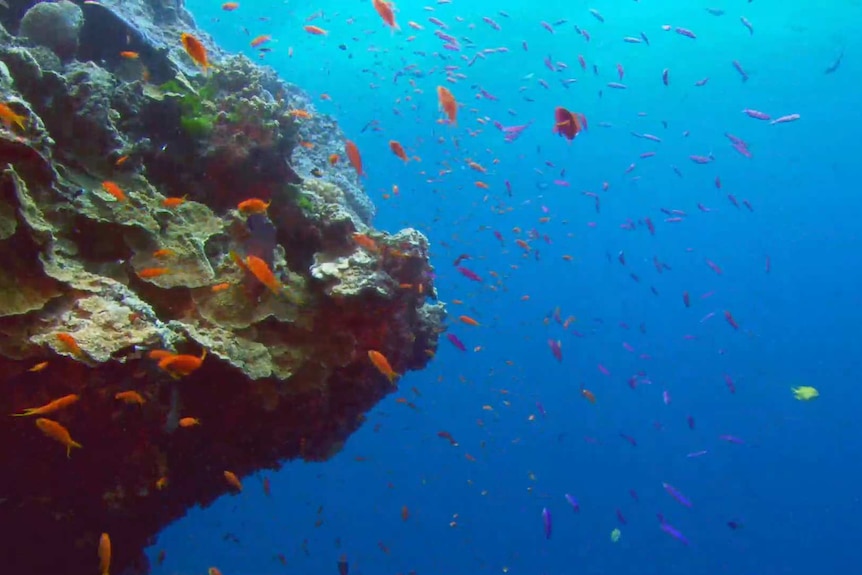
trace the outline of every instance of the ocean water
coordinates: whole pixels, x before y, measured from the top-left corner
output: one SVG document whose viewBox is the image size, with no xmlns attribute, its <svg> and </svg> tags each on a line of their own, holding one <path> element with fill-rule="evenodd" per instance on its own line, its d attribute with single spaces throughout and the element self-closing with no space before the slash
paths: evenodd
<svg viewBox="0 0 862 575">
<path fill-rule="evenodd" d="M 246 489 L 168 527 L 150 550 L 155 574 L 197 574 L 215 565 L 224 574 L 335 574 L 343 554 L 353 574 L 651 574 L 803 575 L 858 572 L 862 385 L 859 145 L 862 5 L 858 1 L 680 0 L 528 2 L 516 1 L 399 2 L 396 16 L 402 31 L 391 33 L 368 1 L 242 2 L 235 12 L 223 12 L 218 2 L 189 1 L 198 24 L 228 50 L 260 57 L 249 41 L 262 33 L 273 36 L 263 61 L 314 96 L 316 112 L 332 114 L 364 155 L 366 189 L 378 207 L 375 227 L 392 231 L 411 225 L 430 238 L 440 297 L 449 303 L 449 331 L 465 342 L 466 353 L 442 337 L 439 352 L 426 371 L 408 374 L 335 458 L 325 463 L 292 462 L 244 481 Z M 555 106 L 585 115 L 590 126 L 570 142 L 553 133 Z M 461 105 L 457 126 L 440 123 L 436 86 L 447 86 Z M 429 18 L 437 17 L 460 42 L 460 51 L 445 50 Z M 422 161 L 401 162 L 389 151 L 388 140 L 397 140 Z M 507 143 L 492 121 L 508 126 L 530 124 L 515 141 Z M 794 400 L 792 385 L 815 386 L 821 397 L 808 402 Z M 800 119 L 777 124 L 747 116 L 743 109 Z M 460 254 L 483 282 L 470 281 L 451 264 Z M 751 158 L 732 148 L 728 133 L 746 141 Z M 682 506 L 662 486 L 672 484 L 692 502 Z M 686 537 L 687 545 L 664 530 L 657 514 Z M 508 48 L 467 66 L 477 51 Z M 327 29 L 327 36 L 308 35 L 306 23 Z M 546 507 L 553 521 L 548 539 L 541 514 Z M 562 362 L 551 353 L 549 339 L 561 343 Z M 464 313 L 482 324 L 470 327 L 456 319 Z M 566 492 L 579 499 L 578 513 L 564 500 Z M 650 45 L 624 42 L 644 33 Z M 746 83 L 731 64 L 736 59 L 747 73 Z M 261 489 L 264 476 L 272 483 L 270 498 Z M 486 167 L 486 174 L 469 168 L 468 159 Z M 676 33 L 677 26 L 693 31 L 695 39 Z M 362 129 L 376 119 L 381 131 Z M 498 100 L 477 97 L 482 88 Z M 437 435 L 449 431 L 457 445 Z"/>
</svg>

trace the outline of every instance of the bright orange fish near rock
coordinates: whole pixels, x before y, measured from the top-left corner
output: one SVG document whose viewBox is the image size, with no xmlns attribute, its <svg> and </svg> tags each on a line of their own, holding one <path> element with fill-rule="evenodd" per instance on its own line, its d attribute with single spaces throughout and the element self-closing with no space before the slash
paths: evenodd
<svg viewBox="0 0 862 575">
<path fill-rule="evenodd" d="M 12 414 L 12 416 L 21 417 L 35 415 L 46 415 L 67 407 L 75 403 L 80 399 L 78 395 L 74 394 L 70 394 L 54 400 L 44 405 L 33 408 L 26 408 L 23 412 Z"/>
<path fill-rule="evenodd" d="M 258 198 L 250 198 L 239 203 L 237 207 L 238 211 L 245 215 L 256 214 L 261 214 L 265 213 L 271 204 L 271 201 L 265 202 Z"/>
<path fill-rule="evenodd" d="M 115 182 L 111 181 L 103 181 L 102 186 L 103 190 L 115 198 L 118 202 L 124 202 L 128 199 L 125 194 L 121 188 Z"/>
<path fill-rule="evenodd" d="M 358 148 L 354 142 L 350 140 L 345 140 L 345 152 L 352 166 L 353 166 L 359 177 L 365 176 L 361 156 Z"/>
<path fill-rule="evenodd" d="M 458 105 L 452 93 L 445 86 L 438 86 L 437 89 L 438 102 L 440 107 L 444 112 L 448 118 L 448 123 L 455 124 L 457 123 L 457 119 Z"/>
<path fill-rule="evenodd" d="M 57 422 L 46 418 L 40 418 L 36 420 L 36 426 L 48 437 L 55 440 L 64 445 L 67 449 L 67 458 L 70 458 L 71 450 L 73 447 L 82 449 L 82 445 L 72 439 L 69 432 L 64 426 Z"/>
<path fill-rule="evenodd" d="M 111 543 L 109 535 L 106 533 L 101 533 L 98 549 L 99 563 L 99 575 L 109 575 L 111 560 Z"/>
<path fill-rule="evenodd" d="M 197 356 L 181 354 L 170 354 L 158 360 L 158 367 L 169 374 L 176 379 L 189 375 L 201 367 L 208 352 L 204 349 L 201 356 Z M 154 356 L 152 351 L 150 357 Z"/>
<path fill-rule="evenodd" d="M 373 6 L 388 27 L 389 27 L 393 30 L 401 30 L 395 21 L 394 9 L 394 5 L 392 2 L 388 2 L 384 0 L 373 0 Z"/>
<path fill-rule="evenodd" d="M 68 351 L 77 357 L 83 357 L 83 352 L 77 342 L 75 338 L 69 333 L 62 332 L 57 334 L 57 339 L 65 346 Z"/>
<path fill-rule="evenodd" d="M 282 289 L 282 285 L 265 261 L 253 255 L 246 256 L 245 264 L 248 270 L 263 284 L 273 293 L 277 295 Z"/>
<path fill-rule="evenodd" d="M 194 36 L 185 32 L 181 34 L 181 42 L 186 52 L 197 65 L 206 73 L 210 65 L 208 61 L 208 56 L 207 51 L 203 44 Z"/>
<path fill-rule="evenodd" d="M 408 163 L 409 159 L 403 147 L 399 142 L 394 140 L 389 140 L 389 146 L 392 152 L 399 158 Z"/>
<path fill-rule="evenodd" d="M 6 127 L 11 129 L 13 124 L 18 126 L 22 131 L 26 130 L 25 122 L 27 118 L 14 112 L 6 103 L 0 103 L 0 120 Z"/>
<path fill-rule="evenodd" d="M 385 376 L 389 379 L 390 383 L 394 384 L 400 375 L 394 371 L 386 357 L 378 351 L 374 350 L 368 350 L 368 356 L 374 366 Z"/>
<path fill-rule="evenodd" d="M 162 202 L 162 206 L 168 208 L 176 208 L 185 203 L 187 198 L 184 196 L 182 197 L 169 197 L 165 198 Z"/>
<path fill-rule="evenodd" d="M 242 484 L 238 477 L 232 471 L 225 470 L 223 473 L 224 476 L 229 485 L 237 491 L 242 492 L 243 488 Z"/>
<path fill-rule="evenodd" d="M 138 276 L 143 279 L 150 279 L 154 278 L 171 273 L 171 271 L 169 268 L 161 267 L 155 267 L 151 268 L 146 268 L 142 269 L 138 272 Z"/>
<path fill-rule="evenodd" d="M 145 402 L 144 398 L 136 391 L 132 390 L 127 391 L 119 392 L 115 395 L 115 399 L 122 401 L 129 405 L 143 405 Z"/>
</svg>

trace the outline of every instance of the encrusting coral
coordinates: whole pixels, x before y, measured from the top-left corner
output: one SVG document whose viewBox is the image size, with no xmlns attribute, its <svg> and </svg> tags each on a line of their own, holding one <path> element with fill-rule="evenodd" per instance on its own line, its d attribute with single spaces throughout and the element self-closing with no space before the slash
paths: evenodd
<svg viewBox="0 0 862 575">
<path fill-rule="evenodd" d="M 0 548 L 0 566 L 27 556 L 27 574 L 89 575 L 101 533 L 108 532 L 115 545 L 112 572 L 147 573 L 143 549 L 161 529 L 194 505 L 206 505 L 232 489 L 220 470 L 229 469 L 239 477 L 293 458 L 322 461 L 336 453 L 373 405 L 396 388 L 368 357 L 378 352 L 398 374 L 423 367 L 434 354 L 446 309 L 436 299 L 427 239 L 413 229 L 389 235 L 371 228 L 374 208 L 352 171 L 327 164 L 328 155 L 343 148 L 344 138 L 333 119 L 314 111 L 306 94 L 245 58 L 224 55 L 199 31 L 182 5 L 148 0 L 36 4 L 13 0 L 0 23 L 21 33 L 16 38 L 0 27 L 0 221 L 0 365 L 4 390 L 0 408 L 17 415 L 0 424 L 0 463 L 16 471 L 0 475 L 1 506 L 9 529 Z M 195 33 L 219 66 L 201 75 L 178 41 L 182 32 Z M 45 32 L 61 9 L 70 19 L 66 36 Z M 117 57 L 121 51 L 135 51 L 134 60 Z"/>
</svg>

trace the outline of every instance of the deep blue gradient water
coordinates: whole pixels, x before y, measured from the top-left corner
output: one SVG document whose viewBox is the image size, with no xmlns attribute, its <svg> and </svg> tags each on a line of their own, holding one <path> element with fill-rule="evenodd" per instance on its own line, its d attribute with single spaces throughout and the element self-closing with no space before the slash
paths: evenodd
<svg viewBox="0 0 862 575">
<path fill-rule="evenodd" d="M 332 114 L 364 154 L 367 190 L 379 208 L 375 226 L 392 231 L 412 225 L 431 239 L 440 298 L 450 303 L 450 328 L 469 348 L 462 353 L 442 337 L 439 353 L 427 371 L 407 374 L 336 458 L 324 464 L 287 463 L 281 471 L 243 480 L 247 488 L 169 527 L 150 551 L 167 553 L 156 573 L 198 574 L 215 565 L 225 574 L 335 574 L 338 557 L 346 554 L 353 574 L 654 574 L 803 575 L 859 572 L 859 545 L 862 372 L 859 142 L 862 5 L 857 1 L 681 0 L 528 2 L 512 0 L 421 5 L 402 0 L 397 16 L 402 32 L 390 34 L 368 1 L 245 2 L 232 14 L 215 2 L 188 3 L 199 24 L 228 50 L 259 57 L 248 41 L 261 33 L 274 36 L 264 61 L 314 96 L 316 112 Z M 570 143 L 552 133 L 556 105 L 585 114 L 590 127 Z M 462 106 L 457 127 L 440 124 L 435 89 L 448 86 Z M 444 50 L 428 17 L 440 18 L 463 44 L 460 52 Z M 797 122 L 772 125 L 741 113 L 747 108 L 778 116 L 801 114 Z M 492 120 L 508 126 L 533 122 L 517 141 L 506 143 Z M 397 140 L 422 161 L 404 164 L 389 152 L 388 140 Z M 306 18 L 321 9 L 327 37 L 305 34 Z M 814 402 L 795 401 L 790 386 L 814 385 L 822 394 Z M 470 282 L 451 265 L 462 252 L 483 283 Z M 694 503 L 687 509 L 663 491 L 662 481 L 674 485 Z M 686 536 L 688 547 L 661 530 L 657 513 Z M 753 158 L 736 153 L 724 133 L 746 140 Z M 392 81 L 396 71 L 412 63 L 423 77 Z M 619 63 L 624 66 L 626 90 L 609 89 Z M 553 536 L 544 538 L 542 508 L 553 514 Z M 578 319 L 565 328 L 551 317 L 555 309 Z M 683 222 L 668 222 L 660 208 L 685 211 Z M 561 341 L 563 362 L 555 361 L 547 340 Z M 696 40 L 662 29 L 662 25 L 692 29 Z M 468 66 L 476 51 L 508 47 Z M 546 56 L 569 67 L 553 73 L 542 63 Z M 442 67 L 449 65 L 466 78 L 450 83 Z M 625 43 L 622 38 L 643 33 L 651 45 Z M 730 63 L 737 59 L 751 78 L 745 84 Z M 713 154 L 715 161 L 699 166 L 688 156 Z M 567 506 L 565 492 L 579 498 L 579 514 Z M 458 323 L 461 313 L 479 320 L 479 328 Z M 487 167 L 487 175 L 467 168 L 467 158 Z M 271 478 L 271 499 L 259 487 L 263 476 Z M 581 396 L 581 385 L 596 394 L 595 406 Z M 661 143 L 631 136 L 631 132 L 659 135 Z M 726 309 L 740 322 L 736 331 L 723 318 Z M 657 228 L 653 237 L 641 222 L 648 216 Z M 499 100 L 476 99 L 480 86 Z M 718 439 L 727 433 L 745 441 L 739 445 Z M 395 401 L 400 396 L 417 403 L 417 411 Z M 562 21 L 551 35 L 540 23 Z M 501 24 L 499 32 L 481 20 L 484 15 Z M 673 268 L 658 274 L 653 258 Z M 360 130 L 374 119 L 383 131 Z M 837 71 L 823 73 L 844 52 Z M 457 447 L 436 435 L 450 431 Z M 600 195 L 598 212 L 587 191 Z M 528 240 L 529 255 L 513 241 Z M 626 383 L 641 371 L 636 390 Z M 386 201 L 394 183 L 401 192 Z M 589 43 L 574 27 L 589 30 Z"/>
</svg>

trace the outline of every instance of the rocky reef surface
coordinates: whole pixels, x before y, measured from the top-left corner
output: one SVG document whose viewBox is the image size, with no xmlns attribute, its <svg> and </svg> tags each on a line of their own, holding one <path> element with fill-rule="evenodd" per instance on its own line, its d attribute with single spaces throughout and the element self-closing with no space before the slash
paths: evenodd
<svg viewBox="0 0 862 575">
<path fill-rule="evenodd" d="M 220 52 L 177 0 L 13 1 L 0 14 L 0 383 L 5 421 L 0 421 L 0 513 L 3 529 L 0 563 L 8 573 L 71 575 L 96 573 L 101 533 L 112 541 L 112 573 L 141 574 L 149 570 L 143 550 L 160 529 L 195 505 L 205 505 L 237 488 L 230 480 L 297 458 L 322 461 L 336 453 L 373 405 L 396 388 L 368 352 L 379 352 L 397 373 L 422 368 L 434 354 L 446 309 L 436 300 L 426 238 L 413 229 L 387 235 L 370 227 L 375 210 L 347 161 L 331 167 L 328 156 L 344 153 L 344 137 L 333 119 L 316 112 L 307 94 L 247 59 Z M 205 75 L 182 48 L 182 33 L 191 33 L 206 46 L 213 67 Z"/>
</svg>

